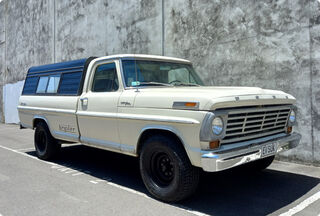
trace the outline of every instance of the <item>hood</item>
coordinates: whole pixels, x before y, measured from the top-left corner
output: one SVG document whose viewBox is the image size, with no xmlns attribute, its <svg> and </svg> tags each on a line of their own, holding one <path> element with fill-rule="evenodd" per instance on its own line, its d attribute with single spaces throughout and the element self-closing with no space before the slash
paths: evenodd
<svg viewBox="0 0 320 216">
<path fill-rule="evenodd" d="M 142 108 L 156 108 L 171 109 L 174 102 L 199 102 L 199 110 L 212 110 L 223 107 L 247 106 L 250 105 L 277 104 L 292 104 L 296 101 L 294 97 L 281 91 L 271 90 L 254 87 L 184 87 L 152 88 L 140 88 L 138 93 L 135 99 L 134 106 Z"/>
</svg>

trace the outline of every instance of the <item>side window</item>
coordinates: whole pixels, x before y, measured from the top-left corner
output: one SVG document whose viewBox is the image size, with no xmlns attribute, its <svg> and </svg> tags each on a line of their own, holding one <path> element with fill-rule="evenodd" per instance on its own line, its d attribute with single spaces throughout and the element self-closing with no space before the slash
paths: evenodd
<svg viewBox="0 0 320 216">
<path fill-rule="evenodd" d="M 54 76 L 50 76 L 49 81 L 47 88 L 46 94 L 47 93 L 57 93 L 58 88 L 60 80 L 60 75 L 52 75 Z"/>
<path fill-rule="evenodd" d="M 79 86 L 81 81 L 82 73 L 83 72 L 74 72 L 70 73 L 66 73 L 62 74 L 59 90 L 58 94 L 69 95 L 76 95 L 78 92 Z"/>
<path fill-rule="evenodd" d="M 24 89 L 23 90 L 22 94 L 35 94 L 36 92 L 38 81 L 39 77 L 27 77 L 25 81 Z"/>
<path fill-rule="evenodd" d="M 47 87 L 48 79 L 50 77 L 40 77 L 40 80 L 39 80 L 37 88 L 36 93 L 45 93 Z"/>
<path fill-rule="evenodd" d="M 60 79 L 60 75 L 49 75 L 51 76 L 46 76 L 40 77 L 37 88 L 36 93 L 38 94 L 49 93 L 57 93 L 57 92 L 59 85 Z"/>
<path fill-rule="evenodd" d="M 94 92 L 110 92 L 118 90 L 118 80 L 116 72 L 116 67 L 115 63 L 109 63 L 107 64 L 99 65 L 96 69 L 95 74 L 93 79 L 92 90 Z"/>
</svg>

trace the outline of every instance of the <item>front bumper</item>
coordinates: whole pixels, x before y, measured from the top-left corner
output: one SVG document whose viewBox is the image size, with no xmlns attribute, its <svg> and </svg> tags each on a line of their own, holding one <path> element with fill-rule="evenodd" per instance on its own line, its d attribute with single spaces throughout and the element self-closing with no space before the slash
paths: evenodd
<svg viewBox="0 0 320 216">
<path fill-rule="evenodd" d="M 203 170 L 209 172 L 214 172 L 223 170 L 238 166 L 243 164 L 263 158 L 262 153 L 262 147 L 269 144 L 274 143 L 276 144 L 276 152 L 265 157 L 271 156 L 276 154 L 296 147 L 300 143 L 301 135 L 297 133 L 287 134 L 283 133 L 277 135 L 239 143 L 221 146 L 218 150 L 214 151 L 203 151 L 201 157 L 201 162 Z"/>
</svg>

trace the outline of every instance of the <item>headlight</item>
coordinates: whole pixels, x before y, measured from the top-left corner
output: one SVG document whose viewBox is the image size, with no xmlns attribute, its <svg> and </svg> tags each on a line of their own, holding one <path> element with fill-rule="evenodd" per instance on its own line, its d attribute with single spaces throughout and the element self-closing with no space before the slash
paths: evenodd
<svg viewBox="0 0 320 216">
<path fill-rule="evenodd" d="M 224 127 L 223 122 L 223 120 L 219 117 L 217 117 L 213 119 L 212 124 L 212 130 L 215 135 L 220 135 L 222 132 Z"/>
<path fill-rule="evenodd" d="M 291 110 L 289 118 L 290 123 L 294 123 L 296 119 L 296 115 L 294 110 Z"/>
</svg>

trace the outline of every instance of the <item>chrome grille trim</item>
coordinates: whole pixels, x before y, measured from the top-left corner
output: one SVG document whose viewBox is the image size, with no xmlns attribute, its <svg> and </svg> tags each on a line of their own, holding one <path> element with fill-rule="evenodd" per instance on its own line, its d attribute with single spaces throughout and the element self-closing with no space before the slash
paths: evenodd
<svg viewBox="0 0 320 216">
<path fill-rule="evenodd" d="M 239 109 L 234 109 L 229 110 L 228 114 L 234 114 L 247 112 L 248 113 L 256 112 L 271 111 L 279 111 L 287 109 L 290 109 L 290 106 L 276 106 L 272 107 L 260 108 L 255 108 Z"/>
<path fill-rule="evenodd" d="M 248 115 L 249 118 L 254 118 L 266 116 L 273 116 L 278 115 L 275 113 L 271 113 L 264 115 L 265 114 L 253 115 Z M 242 116 L 234 116 L 236 117 L 231 117 L 227 119 L 229 120 L 235 120 L 245 118 Z M 278 113 L 282 115 L 285 114 L 287 113 L 283 111 L 282 112 Z M 261 111 L 264 112 L 266 111 Z M 240 114 L 239 112 L 238 114 Z"/>
<path fill-rule="evenodd" d="M 221 144 L 228 144 L 240 141 L 253 139 L 270 135 L 283 132 L 287 129 L 286 128 L 292 106 L 288 105 L 283 106 L 263 107 L 248 108 L 240 109 L 228 110 L 227 124 L 226 129 L 226 136 L 222 139 Z"/>
</svg>

